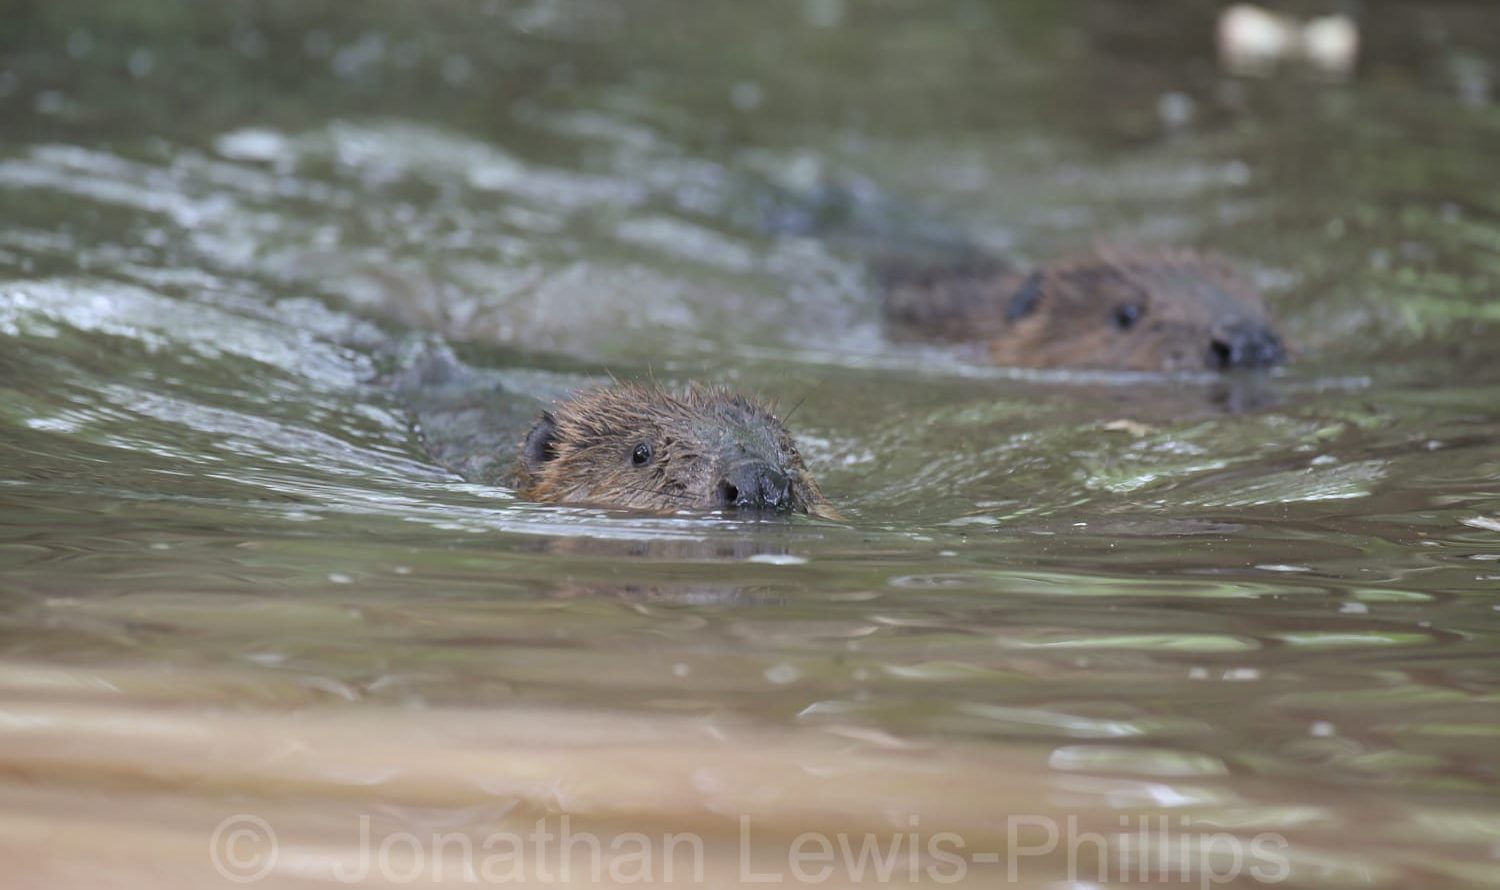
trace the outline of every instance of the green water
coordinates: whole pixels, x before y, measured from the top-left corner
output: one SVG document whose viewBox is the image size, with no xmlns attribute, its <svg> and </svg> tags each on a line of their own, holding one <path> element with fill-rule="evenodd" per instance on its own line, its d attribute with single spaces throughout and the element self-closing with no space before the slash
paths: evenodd
<svg viewBox="0 0 1500 890">
<path fill-rule="evenodd" d="M 1293 840 L 1292 886 L 1491 886 L 1500 881 L 1500 301 L 1500 114 L 1487 89 L 1500 53 L 1500 13 L 1481 3 L 1367 3 L 1363 67 L 1351 82 L 1230 79 L 1214 62 L 1211 3 L 837 3 L 11 3 L 0 38 L 0 812 L 33 814 L 169 795 L 165 815 L 275 810 L 343 813 L 349 789 L 333 769 L 311 790 L 222 783 L 161 779 L 149 759 L 111 771 L 71 751 L 115 744 L 63 720 L 50 767 L 26 734 L 72 707 L 169 708 L 187 721 L 252 712 L 283 740 L 318 715 L 362 721 L 398 737 L 431 708 L 491 720 L 610 716 L 671 735 L 681 720 L 799 746 L 831 737 L 928 745 L 933 771 L 961 787 L 1016 751 L 1040 752 L 1047 804 L 1103 812 L 1190 812 L 1231 830 L 1279 829 Z M 783 405 L 812 470 L 848 522 L 743 523 L 715 516 L 645 517 L 529 504 L 434 467 L 376 370 L 386 345 L 419 330 L 447 337 L 468 360 L 537 384 L 614 376 L 725 383 Z M 1264 288 L 1296 359 L 1268 378 L 1229 381 L 982 368 L 952 349 L 888 340 L 865 272 L 872 254 L 952 231 L 1025 264 L 1097 244 L 1196 246 L 1230 255 Z M 71 885 L 46 846 L 27 849 L 38 886 Z M 805 817 L 769 782 L 770 822 L 794 835 Z M 86 840 L 66 855 L 79 870 L 125 868 Z M 622 824 L 654 819 L 649 787 Z M 384 763 L 398 773 L 424 755 L 398 747 Z M 611 771 L 609 733 L 591 769 Z"/>
</svg>

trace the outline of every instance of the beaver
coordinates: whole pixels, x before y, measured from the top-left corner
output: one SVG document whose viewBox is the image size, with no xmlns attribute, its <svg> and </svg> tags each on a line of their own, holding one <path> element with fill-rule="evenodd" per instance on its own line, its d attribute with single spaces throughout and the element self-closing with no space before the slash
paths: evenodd
<svg viewBox="0 0 1500 890">
<path fill-rule="evenodd" d="M 606 505 L 663 512 L 681 509 L 730 509 L 835 515 L 804 463 L 788 431 L 768 408 L 723 388 L 693 386 L 677 393 L 661 387 L 623 383 L 582 393 L 543 413 L 525 438 L 515 474 L 521 495 L 540 502 Z"/>
<path fill-rule="evenodd" d="M 444 343 L 420 342 L 395 358 L 402 369 L 389 379 L 407 407 L 425 450 L 434 461 L 469 481 L 493 485 L 514 485 L 521 496 L 537 502 L 626 508 L 663 513 L 684 509 L 718 509 L 757 513 L 801 513 L 828 518 L 839 518 L 808 470 L 786 427 L 767 407 L 723 388 L 694 386 L 675 392 L 658 385 L 621 384 L 578 390 L 575 378 L 536 372 L 505 372 L 476 369 L 461 362 Z"/>
<path fill-rule="evenodd" d="M 952 341 L 983 341 L 995 364 L 1041 368 L 1066 367 L 1142 371 L 1215 370 L 1267 367 L 1282 363 L 1287 355 L 1257 290 L 1219 257 L 1188 251 L 1127 252 L 1103 251 L 1053 263 L 1027 274 L 983 255 L 944 265 L 890 265 L 876 271 L 885 292 L 884 308 L 887 318 L 920 334 Z"/>
</svg>

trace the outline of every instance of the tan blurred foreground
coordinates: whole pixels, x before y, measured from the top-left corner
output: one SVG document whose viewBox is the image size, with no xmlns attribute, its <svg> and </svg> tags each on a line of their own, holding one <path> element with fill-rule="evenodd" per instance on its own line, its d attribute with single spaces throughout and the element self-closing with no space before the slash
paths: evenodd
<svg viewBox="0 0 1500 890">
<path fill-rule="evenodd" d="M 1358 839 L 1339 838 L 1325 812 L 1363 806 L 1357 799 L 1291 807 L 1254 802 L 1216 779 L 1162 782 L 1072 771 L 1045 747 L 911 743 L 851 726 L 772 732 L 743 722 L 518 708 L 482 711 L 290 703 L 246 707 L 228 703 L 239 680 L 231 673 L 191 676 L 139 668 L 86 670 L 14 663 L 0 667 L 0 850 L 10 888 L 409 885 L 857 885 L 1055 886 L 1069 879 L 1110 878 L 1097 884 L 1379 886 L 1399 878 L 1369 856 L 1331 857 L 1327 850 Z"/>
</svg>

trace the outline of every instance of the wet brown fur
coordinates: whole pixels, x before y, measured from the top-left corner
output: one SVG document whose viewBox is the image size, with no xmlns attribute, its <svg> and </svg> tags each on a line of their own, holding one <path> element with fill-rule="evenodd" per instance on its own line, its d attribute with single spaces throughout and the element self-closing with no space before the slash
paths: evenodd
<svg viewBox="0 0 1500 890">
<path fill-rule="evenodd" d="M 1043 368 L 1061 367 L 1164 371 L 1212 368 L 1211 341 L 1234 326 L 1253 326 L 1275 336 L 1260 293 L 1221 259 L 1188 251 L 1127 252 L 1103 251 L 1088 256 L 1054 263 L 1028 275 L 994 261 L 976 260 L 956 266 L 887 271 L 885 277 L 887 317 L 923 335 L 953 341 L 984 341 L 995 364 Z M 1127 313 L 1135 317 L 1128 326 L 1121 323 Z"/>
<path fill-rule="evenodd" d="M 768 408 L 722 388 L 692 387 L 676 393 L 656 385 L 618 384 L 583 393 L 560 403 L 543 415 L 523 446 L 515 474 L 521 495 L 537 502 L 621 507 L 663 513 L 686 509 L 711 509 L 718 506 L 715 495 L 726 460 L 745 458 L 762 460 L 778 469 L 791 481 L 789 510 L 832 518 L 838 518 L 805 465 L 788 431 Z M 631 456 L 642 442 L 650 445 L 654 456 L 646 466 L 634 466 Z M 537 438 L 540 430 L 546 433 L 545 445 Z"/>
</svg>

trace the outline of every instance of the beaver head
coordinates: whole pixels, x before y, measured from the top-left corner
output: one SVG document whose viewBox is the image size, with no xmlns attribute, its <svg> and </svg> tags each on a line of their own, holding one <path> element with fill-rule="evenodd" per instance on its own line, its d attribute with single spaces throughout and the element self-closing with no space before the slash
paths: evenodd
<svg viewBox="0 0 1500 890">
<path fill-rule="evenodd" d="M 1019 281 L 1004 302 L 1005 331 L 991 338 L 991 353 L 999 363 L 1049 367 L 1071 366 L 1137 370 L 1224 370 L 1267 367 L 1283 362 L 1286 353 L 1257 291 L 1220 260 L 1191 253 L 1122 254 L 1102 253 L 1085 259 L 1050 265 Z"/>
<path fill-rule="evenodd" d="M 886 317 L 919 333 L 955 341 L 983 341 L 997 364 L 1027 367 L 1073 367 L 1130 370 L 1224 370 L 1270 366 L 1284 361 L 1284 350 L 1257 291 L 1221 260 L 1189 252 L 1131 252 L 1119 251 L 1052 263 L 1029 275 L 1019 274 L 1003 263 L 983 257 L 968 257 L 954 264 L 912 267 L 894 263 L 876 271 L 885 291 Z"/>
<path fill-rule="evenodd" d="M 693 387 L 678 394 L 655 386 L 621 384 L 581 394 L 544 413 L 525 438 L 516 476 L 522 496 L 541 502 L 612 506 L 663 512 L 681 509 L 725 509 L 776 512 L 799 512 L 832 518 L 837 516 L 806 467 L 788 431 L 768 409 L 723 389 Z"/>
</svg>

